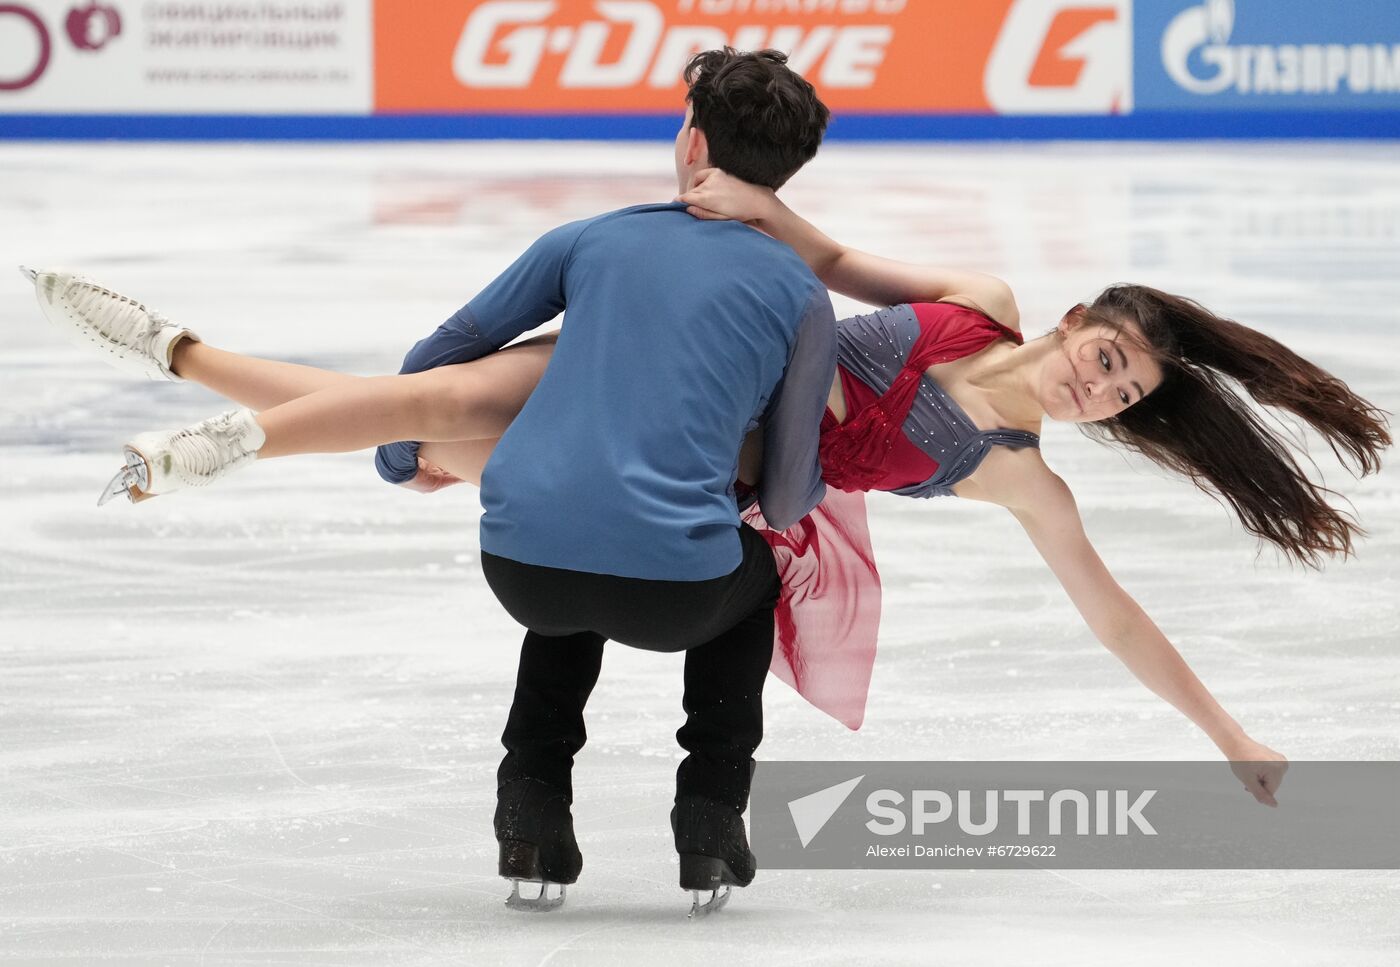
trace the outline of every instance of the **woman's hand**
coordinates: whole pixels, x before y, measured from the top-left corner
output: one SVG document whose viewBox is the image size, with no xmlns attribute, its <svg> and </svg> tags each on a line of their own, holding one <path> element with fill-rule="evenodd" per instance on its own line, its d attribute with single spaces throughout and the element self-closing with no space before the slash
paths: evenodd
<svg viewBox="0 0 1400 967">
<path fill-rule="evenodd" d="M 1278 805 L 1274 795 L 1277 790 L 1288 767 L 1287 758 L 1268 747 L 1251 739 L 1246 736 L 1224 750 L 1231 761 L 1231 770 L 1241 781 L 1246 789 L 1258 802 L 1274 807 Z"/>
<path fill-rule="evenodd" d="M 451 485 L 464 482 L 461 479 L 420 457 L 417 461 L 418 467 L 415 477 L 401 484 L 405 488 L 422 493 L 432 493 Z"/>
<path fill-rule="evenodd" d="M 717 168 L 708 168 L 698 172 L 690 190 L 674 199 L 688 205 L 688 213 L 697 218 L 711 220 L 737 220 L 745 222 L 755 222 L 767 217 L 776 201 L 776 194 L 770 189 L 752 184 L 730 175 Z"/>
</svg>

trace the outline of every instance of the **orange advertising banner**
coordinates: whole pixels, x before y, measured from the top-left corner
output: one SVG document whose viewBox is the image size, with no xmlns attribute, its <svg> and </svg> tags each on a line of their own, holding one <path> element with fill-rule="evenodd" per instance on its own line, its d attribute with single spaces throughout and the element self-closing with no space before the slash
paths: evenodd
<svg viewBox="0 0 1400 967">
<path fill-rule="evenodd" d="M 991 113 L 984 75 L 1010 9 L 1028 0 L 468 0 L 423 3 L 416 0 L 377 0 L 375 7 L 375 107 L 378 112 L 417 111 L 655 113 L 679 111 L 684 95 L 681 72 L 696 51 L 727 45 L 747 50 L 771 47 L 789 52 L 791 65 L 812 82 L 835 111 Z M 1093 3 L 1034 0 L 1035 5 L 1080 10 L 1072 23 L 1050 16 L 1040 36 L 1086 24 L 1113 17 L 1126 0 Z M 1061 86 L 1078 76 L 1075 63 L 1060 64 L 1053 54 L 1037 76 Z M 1028 73 L 1042 53 L 1036 48 L 1022 73 Z"/>
</svg>

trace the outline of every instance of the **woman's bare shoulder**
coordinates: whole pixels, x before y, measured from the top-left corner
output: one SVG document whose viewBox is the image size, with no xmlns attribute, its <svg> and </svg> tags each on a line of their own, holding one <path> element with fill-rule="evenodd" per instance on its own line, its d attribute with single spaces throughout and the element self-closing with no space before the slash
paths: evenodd
<svg viewBox="0 0 1400 967">
<path fill-rule="evenodd" d="M 981 313 L 1010 329 L 1020 332 L 1020 317 L 1014 294 L 1009 285 L 1002 280 L 991 276 L 986 276 L 974 287 L 968 286 L 972 291 L 951 294 L 938 300 L 963 306 Z"/>
<path fill-rule="evenodd" d="M 952 488 L 957 496 L 994 503 L 1015 511 L 1049 507 L 1073 499 L 1066 484 L 1045 462 L 1038 447 L 1013 448 L 1006 446 L 994 446 L 972 475 Z"/>
</svg>

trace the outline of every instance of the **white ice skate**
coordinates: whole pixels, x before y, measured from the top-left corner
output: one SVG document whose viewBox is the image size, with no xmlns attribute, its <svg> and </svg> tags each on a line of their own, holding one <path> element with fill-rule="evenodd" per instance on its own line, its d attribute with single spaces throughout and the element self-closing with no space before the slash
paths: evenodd
<svg viewBox="0 0 1400 967">
<path fill-rule="evenodd" d="M 68 340 L 78 346 L 95 350 L 120 370 L 156 380 L 182 381 L 170 368 L 174 344 L 183 338 L 199 341 L 199 336 L 133 300 L 74 273 L 52 270 L 37 271 L 21 267 L 21 271 L 34 284 L 40 306 L 46 318 Z"/>
<path fill-rule="evenodd" d="M 142 433 L 124 447 L 126 465 L 114 476 L 99 499 L 99 506 L 125 493 L 133 503 L 158 495 L 189 487 L 205 486 L 237 468 L 253 461 L 266 439 L 251 410 L 244 408 L 225 413 L 184 429 Z"/>
</svg>

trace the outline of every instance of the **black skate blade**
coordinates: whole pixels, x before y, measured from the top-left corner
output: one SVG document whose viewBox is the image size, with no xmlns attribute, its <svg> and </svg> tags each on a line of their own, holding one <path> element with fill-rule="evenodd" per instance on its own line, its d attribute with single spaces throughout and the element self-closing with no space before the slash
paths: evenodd
<svg viewBox="0 0 1400 967">
<path fill-rule="evenodd" d="M 688 915 L 688 919 L 699 919 L 718 912 L 724 908 L 732 893 L 732 886 L 724 885 L 722 892 L 718 890 L 711 891 L 711 898 L 702 905 L 701 900 L 701 890 L 692 890 L 693 904 Z"/>
<path fill-rule="evenodd" d="M 554 884 L 549 881 L 537 881 L 512 879 L 512 894 L 505 901 L 506 908 L 528 912 L 548 912 L 559 908 L 564 904 L 566 896 L 566 886 L 562 884 Z M 540 891 L 537 897 L 521 896 L 520 891 L 521 882 L 539 883 Z M 550 885 L 558 885 L 559 893 L 557 897 L 549 897 L 548 892 Z"/>
</svg>

